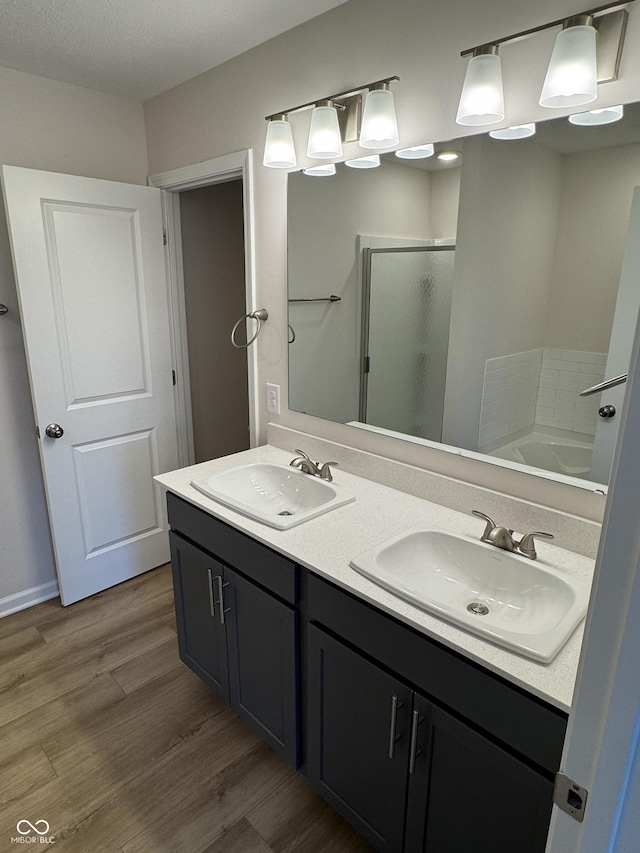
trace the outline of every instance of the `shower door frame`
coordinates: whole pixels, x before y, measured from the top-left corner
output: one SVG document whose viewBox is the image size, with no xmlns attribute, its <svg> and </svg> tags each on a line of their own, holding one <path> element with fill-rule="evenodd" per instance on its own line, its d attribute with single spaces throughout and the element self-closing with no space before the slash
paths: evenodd
<svg viewBox="0 0 640 853">
<path fill-rule="evenodd" d="M 435 245 L 422 245 L 402 247 L 378 247 L 374 248 L 364 247 L 362 251 L 362 284 L 361 307 L 361 356 L 359 360 L 359 391 L 358 420 L 362 423 L 367 423 L 368 382 L 370 362 L 369 347 L 369 338 L 371 283 L 371 255 L 385 253 L 431 252 L 438 251 L 456 251 L 456 245 L 454 241 L 444 243 L 440 241 Z M 372 426 L 381 426 L 374 423 Z"/>
</svg>

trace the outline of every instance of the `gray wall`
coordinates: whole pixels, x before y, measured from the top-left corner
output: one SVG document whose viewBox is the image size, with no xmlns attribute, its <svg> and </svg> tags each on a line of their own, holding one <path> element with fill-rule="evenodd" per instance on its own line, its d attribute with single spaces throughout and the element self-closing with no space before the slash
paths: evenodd
<svg viewBox="0 0 640 853">
<path fill-rule="evenodd" d="M 234 324 L 246 311 L 244 268 L 243 211 L 243 188 L 241 179 L 180 193 L 180 205 L 189 362 L 195 453 L 195 461 L 200 462 L 249 448 L 247 377 L 247 350 L 234 348 L 229 338 Z M 245 340 L 243 326 L 237 332 L 239 341 Z"/>
</svg>

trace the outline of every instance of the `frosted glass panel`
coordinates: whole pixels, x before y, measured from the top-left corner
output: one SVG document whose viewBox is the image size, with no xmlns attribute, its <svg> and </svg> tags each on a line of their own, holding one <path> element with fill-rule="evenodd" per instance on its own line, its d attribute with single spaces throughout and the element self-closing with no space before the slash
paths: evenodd
<svg viewBox="0 0 640 853">
<path fill-rule="evenodd" d="M 436 441 L 441 441 L 453 278 L 454 248 L 375 250 L 370 253 L 368 373 L 365 421 L 370 424 Z"/>
</svg>

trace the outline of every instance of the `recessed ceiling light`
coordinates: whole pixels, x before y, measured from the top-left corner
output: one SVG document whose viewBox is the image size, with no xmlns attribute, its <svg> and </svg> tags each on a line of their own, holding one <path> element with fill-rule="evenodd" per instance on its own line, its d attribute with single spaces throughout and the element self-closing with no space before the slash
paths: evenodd
<svg viewBox="0 0 640 853">
<path fill-rule="evenodd" d="M 536 131 L 536 127 L 535 123 L 528 123 L 491 131 L 489 132 L 489 136 L 495 139 L 508 140 L 523 139 L 534 135 Z"/>
<path fill-rule="evenodd" d="M 585 126 L 595 126 L 609 124 L 620 120 L 623 116 L 623 105 L 618 105 L 575 114 L 569 116 L 569 122 L 576 125 Z"/>
<path fill-rule="evenodd" d="M 445 162 L 454 162 L 459 159 L 460 153 L 456 151 L 450 150 L 443 150 L 436 155 L 438 160 Z"/>
<path fill-rule="evenodd" d="M 399 150 L 394 153 L 398 158 L 405 159 L 424 159 L 433 156 L 434 152 L 434 144 L 428 143 Z"/>
</svg>

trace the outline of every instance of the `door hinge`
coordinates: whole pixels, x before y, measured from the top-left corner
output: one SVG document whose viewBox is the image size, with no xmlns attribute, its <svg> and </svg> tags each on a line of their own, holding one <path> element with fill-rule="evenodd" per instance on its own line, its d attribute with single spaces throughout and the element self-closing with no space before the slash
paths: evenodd
<svg viewBox="0 0 640 853">
<path fill-rule="evenodd" d="M 163 227 L 163 246 L 167 246 L 168 242 L 168 238 L 167 235 L 166 228 Z"/>
<path fill-rule="evenodd" d="M 588 791 L 562 773 L 558 772 L 555 777 L 553 797 L 553 802 L 562 810 L 570 815 L 579 822 L 583 822 L 588 795 Z"/>
<path fill-rule="evenodd" d="M 172 382 L 173 386 L 176 386 L 177 383 L 176 372 L 173 368 L 172 371 Z"/>
<path fill-rule="evenodd" d="M 370 356 L 365 356 L 364 359 L 363 373 L 368 374 L 370 371 Z"/>
</svg>

